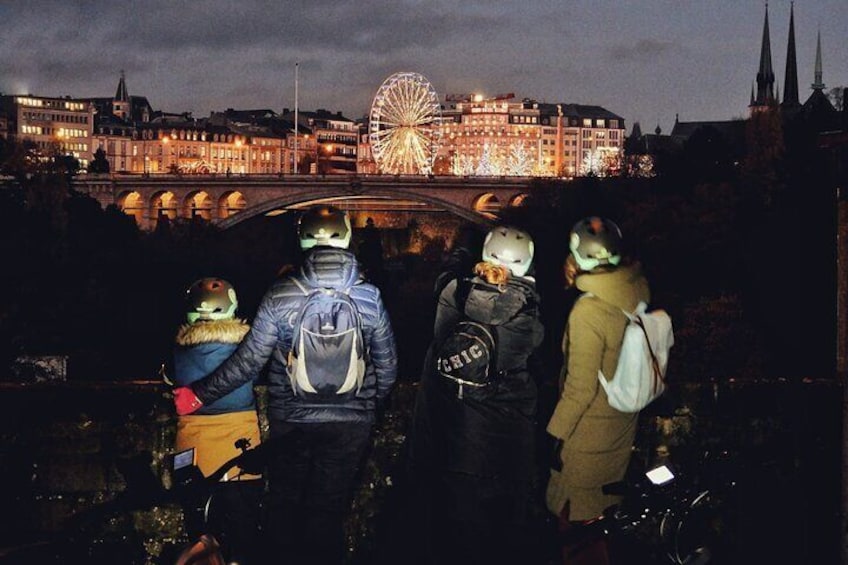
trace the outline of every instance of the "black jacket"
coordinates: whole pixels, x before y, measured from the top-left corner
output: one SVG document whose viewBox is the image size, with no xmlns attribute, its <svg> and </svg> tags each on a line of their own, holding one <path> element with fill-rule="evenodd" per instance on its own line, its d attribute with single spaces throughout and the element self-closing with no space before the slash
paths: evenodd
<svg viewBox="0 0 848 565">
<path fill-rule="evenodd" d="M 298 309 L 305 301 L 305 295 L 289 277 L 278 281 L 266 293 L 259 307 L 251 329 L 233 356 L 211 375 L 191 385 L 194 392 L 205 404 L 223 396 L 247 382 L 270 360 L 268 417 L 272 420 L 301 423 L 352 421 L 373 421 L 376 402 L 388 394 L 397 377 L 397 358 L 394 334 L 379 291 L 375 286 L 362 280 L 355 257 L 350 252 L 320 246 L 309 253 L 297 278 L 304 287 L 319 288 L 350 289 L 349 293 L 360 314 L 364 341 L 368 351 L 366 373 L 361 390 L 342 396 L 332 404 L 302 395 L 295 395 L 286 369 L 286 359 L 291 348 L 294 330 L 292 322 Z"/>
<path fill-rule="evenodd" d="M 440 294 L 435 321 L 434 338 L 426 359 L 415 409 L 412 444 L 412 456 L 415 465 L 507 480 L 530 480 L 532 471 L 537 393 L 535 383 L 527 368 L 529 358 L 542 341 L 543 328 L 539 320 L 539 304 L 534 282 L 527 278 L 513 278 L 501 289 L 475 278 L 464 302 L 464 314 L 472 320 L 492 325 L 496 333 L 496 364 L 499 375 L 485 400 L 456 398 L 455 387 L 445 385 L 435 368 L 434 348 L 463 315 L 460 302 L 465 292 L 457 292 L 457 280 L 451 281 Z"/>
</svg>

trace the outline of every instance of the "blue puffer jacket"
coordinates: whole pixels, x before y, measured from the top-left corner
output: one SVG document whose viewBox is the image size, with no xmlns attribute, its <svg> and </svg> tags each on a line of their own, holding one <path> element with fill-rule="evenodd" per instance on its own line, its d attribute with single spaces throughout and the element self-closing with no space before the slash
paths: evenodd
<svg viewBox="0 0 848 565">
<path fill-rule="evenodd" d="M 187 324 L 180 327 L 175 340 L 177 346 L 174 351 L 174 373 L 175 383 L 179 386 L 187 386 L 210 374 L 231 356 L 251 327 L 240 320 L 231 319 Z M 255 410 L 255 400 L 252 381 L 259 375 L 255 372 L 248 382 L 210 404 L 203 405 L 195 414 L 206 415 Z"/>
<path fill-rule="evenodd" d="M 375 286 L 362 280 L 356 258 L 349 252 L 333 248 L 317 247 L 307 256 L 297 278 L 305 287 L 347 289 L 360 314 L 364 341 L 368 351 L 368 363 L 363 384 L 359 391 L 340 396 L 331 403 L 302 394 L 295 396 L 286 369 L 286 360 L 291 349 L 294 330 L 292 320 L 305 299 L 303 292 L 288 278 L 276 282 L 265 295 L 254 318 L 251 330 L 231 358 L 208 377 L 190 386 L 204 404 L 214 401 L 247 382 L 270 360 L 268 417 L 272 420 L 299 423 L 354 421 L 373 421 L 376 402 L 388 394 L 397 376 L 397 358 L 394 334 L 379 291 Z"/>
</svg>

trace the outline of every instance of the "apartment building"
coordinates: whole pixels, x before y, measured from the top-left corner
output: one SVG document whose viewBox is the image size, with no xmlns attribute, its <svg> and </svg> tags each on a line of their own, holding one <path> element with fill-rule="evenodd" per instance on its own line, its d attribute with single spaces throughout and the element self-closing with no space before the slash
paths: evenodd
<svg viewBox="0 0 848 565">
<path fill-rule="evenodd" d="M 487 98 L 478 94 L 463 95 L 448 95 L 443 109 L 441 143 L 434 168 L 435 174 L 474 175 L 534 175 L 540 149 L 539 112 L 520 102 L 513 102 L 514 95 L 510 94 Z"/>
<path fill-rule="evenodd" d="M 311 143 L 314 148 L 314 160 L 309 165 L 309 171 L 299 169 L 301 173 L 311 172 L 324 174 L 355 173 L 357 169 L 357 151 L 360 133 L 360 124 L 343 116 L 341 112 L 331 112 L 325 109 L 319 109 L 315 111 L 299 111 L 297 116 L 298 128 L 298 143 Z M 294 123 L 296 113 L 284 108 L 281 119 Z"/>
<path fill-rule="evenodd" d="M 545 176 L 575 177 L 590 174 L 614 174 L 620 169 L 625 132 L 625 123 L 623 118 L 599 106 L 565 103 L 561 104 L 527 103 L 540 111 L 541 142 L 540 163 Z"/>
<path fill-rule="evenodd" d="M 78 159 L 82 166 L 87 166 L 94 156 L 91 141 L 94 125 L 95 107 L 88 101 L 68 97 L 57 98 L 29 95 L 1 95 L 0 100 L 0 112 L 3 116 L 5 124 L 5 136 L 14 140 L 31 142 L 44 154 L 64 154 L 71 155 Z"/>
<path fill-rule="evenodd" d="M 546 104 L 527 99 L 519 101 L 510 93 L 491 97 L 476 94 L 448 95 L 442 113 L 441 130 L 441 144 L 434 167 L 435 174 L 494 176 L 528 176 L 569 177 L 597 173 L 602 167 L 606 173 L 615 172 L 620 165 L 625 126 L 623 118 L 599 106 L 572 104 Z M 361 147 L 359 152 L 366 155 L 368 147 Z"/>
</svg>

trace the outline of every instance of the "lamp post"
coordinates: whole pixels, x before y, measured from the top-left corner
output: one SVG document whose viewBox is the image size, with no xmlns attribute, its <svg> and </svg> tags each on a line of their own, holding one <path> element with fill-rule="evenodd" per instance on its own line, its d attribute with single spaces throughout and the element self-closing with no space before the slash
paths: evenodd
<svg viewBox="0 0 848 565">
<path fill-rule="evenodd" d="M 149 176 L 149 157 L 147 151 L 147 131 L 142 130 L 142 148 L 143 170 L 143 176 L 145 177 Z"/>
<path fill-rule="evenodd" d="M 235 160 L 240 161 L 240 149 L 242 145 L 242 141 L 240 138 L 236 137 L 234 141 L 234 145 L 233 158 L 234 162 Z"/>
<path fill-rule="evenodd" d="M 327 174 L 329 171 L 329 166 L 331 163 L 330 157 L 334 149 L 333 144 L 327 144 L 323 145 L 319 144 L 321 151 L 318 152 L 318 167 L 320 174 Z M 321 158 L 323 154 L 323 161 L 324 159 L 323 168 L 321 165 Z"/>
<path fill-rule="evenodd" d="M 161 148 L 162 154 L 162 169 L 165 173 L 168 171 L 167 160 L 167 150 L 170 139 L 166 134 L 161 140 L 162 144 Z"/>
</svg>

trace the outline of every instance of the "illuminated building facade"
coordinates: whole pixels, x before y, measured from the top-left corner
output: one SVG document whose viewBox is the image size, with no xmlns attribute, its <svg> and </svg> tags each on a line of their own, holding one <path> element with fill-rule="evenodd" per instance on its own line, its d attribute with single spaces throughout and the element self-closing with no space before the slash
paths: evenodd
<svg viewBox="0 0 848 565">
<path fill-rule="evenodd" d="M 174 114 L 153 111 L 146 98 L 130 96 L 122 72 L 115 97 L 91 100 L 98 110 L 93 142 L 94 148 L 103 150 L 112 172 L 150 174 L 164 173 L 181 174 L 276 174 L 292 171 L 286 167 L 288 150 L 287 137 L 292 125 L 282 122 L 271 110 L 237 111 L 230 109 L 222 113 L 213 113 L 209 118 L 195 119 L 190 113 Z"/>
<path fill-rule="evenodd" d="M 487 98 L 478 94 L 466 95 L 448 95 L 442 117 L 442 128 L 441 145 L 434 168 L 435 174 L 476 175 L 482 176 L 516 174 L 526 176 L 535 174 L 541 151 L 541 132 L 538 109 L 521 102 L 513 102 L 514 95 L 510 94 Z"/>
<path fill-rule="evenodd" d="M 92 148 L 91 143 L 95 112 L 95 107 L 88 101 L 69 98 L 55 98 L 27 95 L 0 95 L 0 109 L 6 121 L 6 136 L 12 140 L 32 142 L 44 155 L 57 154 L 71 155 L 79 160 L 82 166 L 87 166 L 92 159 Z"/>
<path fill-rule="evenodd" d="M 567 177 L 581 176 L 589 174 L 615 174 L 620 167 L 625 131 L 625 124 L 623 118 L 599 106 L 572 104 L 543 104 L 538 105 L 541 115 L 542 141 L 541 163 L 543 172 L 548 175 Z"/>
<path fill-rule="evenodd" d="M 586 168 L 601 159 L 609 168 L 616 168 L 620 159 L 625 127 L 623 118 L 598 106 L 571 104 L 545 104 L 531 100 L 513 101 L 514 95 L 509 94 L 488 98 L 478 95 L 448 96 L 443 114 L 442 146 L 435 167 L 436 174 L 572 177 L 597 172 Z"/>
<path fill-rule="evenodd" d="M 311 147 L 311 155 L 301 162 L 309 168 L 298 166 L 299 173 L 307 172 L 326 174 L 355 173 L 357 169 L 357 153 L 360 130 L 359 124 L 343 116 L 341 112 L 332 112 L 320 108 L 316 111 L 298 111 L 298 148 L 304 142 Z M 284 108 L 281 118 L 286 121 L 294 121 L 294 112 Z"/>
</svg>

